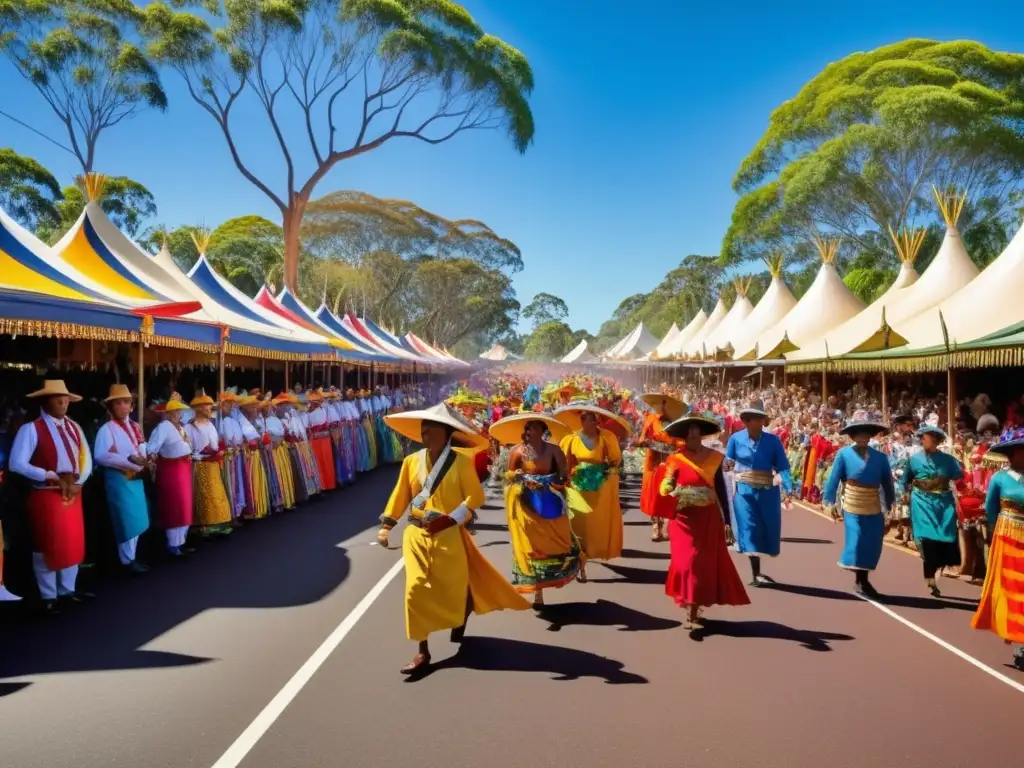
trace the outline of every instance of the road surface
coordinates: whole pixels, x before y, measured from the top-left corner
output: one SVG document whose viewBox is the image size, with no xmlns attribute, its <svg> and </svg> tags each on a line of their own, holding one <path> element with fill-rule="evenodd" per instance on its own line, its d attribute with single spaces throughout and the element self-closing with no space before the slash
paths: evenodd
<svg viewBox="0 0 1024 768">
<path fill-rule="evenodd" d="M 620 562 L 589 567 L 590 583 L 550 593 L 545 618 L 524 612 L 473 617 L 461 655 L 442 636 L 432 643 L 436 671 L 412 683 L 397 674 L 415 651 L 404 635 L 400 552 L 373 546 L 375 523 L 397 471 L 390 467 L 300 511 L 263 521 L 181 563 L 161 565 L 143 578 L 99 583 L 100 599 L 56 619 L 19 622 L 0 631 L 0 766 L 7 768 L 177 767 L 228 768 L 347 768 L 604 766 L 789 768 L 803 765 L 959 768 L 972 764 L 1019 765 L 1020 712 L 1024 711 L 1024 675 L 1009 667 L 1011 651 L 996 638 L 968 627 L 977 587 L 943 579 L 944 600 L 926 597 L 918 559 L 887 547 L 874 584 L 890 598 L 881 607 L 851 595 L 852 577 L 836 567 L 842 529 L 800 507 L 785 513 L 783 555 L 764 564 L 777 587 L 752 591 L 752 606 L 711 609 L 706 631 L 692 638 L 680 627 L 681 613 L 662 592 L 669 545 L 651 543 L 646 520 L 636 510 L 637 487 L 626 488 L 626 550 Z M 482 511 L 478 544 L 505 573 L 510 569 L 510 548 L 499 499 Z"/>
</svg>

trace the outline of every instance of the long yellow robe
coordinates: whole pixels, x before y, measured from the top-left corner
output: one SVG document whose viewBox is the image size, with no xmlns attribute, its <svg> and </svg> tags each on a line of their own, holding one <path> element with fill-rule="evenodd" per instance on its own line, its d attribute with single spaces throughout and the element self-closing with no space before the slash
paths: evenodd
<svg viewBox="0 0 1024 768">
<path fill-rule="evenodd" d="M 407 637 L 415 641 L 423 641 L 433 632 L 457 627 L 463 625 L 468 596 L 472 598 L 473 613 L 480 615 L 496 610 L 527 610 L 531 606 L 491 564 L 462 525 L 449 528 L 433 537 L 422 527 L 407 525 L 403 535 L 403 554 L 406 576 L 405 606 Z M 421 510 L 413 510 L 411 514 L 419 519 L 428 511 L 450 514 L 463 504 L 473 511 L 484 504 L 485 494 L 472 461 L 457 453 L 454 463 Z M 404 458 L 398 480 L 387 505 L 385 515 L 397 522 L 420 491 L 432 466 L 425 449 Z"/>
<path fill-rule="evenodd" d="M 587 559 L 610 560 L 621 556 L 623 545 L 623 523 L 619 489 L 619 476 L 617 471 L 608 475 L 601 487 L 596 491 L 580 493 L 593 510 L 589 513 L 575 516 L 572 521 L 573 530 L 581 541 Z M 618 465 L 622 457 L 617 437 L 609 430 L 599 429 L 599 438 L 592 450 L 588 448 L 579 433 L 564 437 L 560 446 L 565 454 L 571 470 L 577 463 L 586 462 L 600 464 L 604 463 Z"/>
</svg>

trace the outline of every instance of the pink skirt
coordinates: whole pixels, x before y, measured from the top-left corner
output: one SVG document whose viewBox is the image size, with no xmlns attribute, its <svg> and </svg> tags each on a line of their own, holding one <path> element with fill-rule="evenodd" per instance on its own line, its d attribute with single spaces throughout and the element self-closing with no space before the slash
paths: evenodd
<svg viewBox="0 0 1024 768">
<path fill-rule="evenodd" d="M 193 522 L 193 470 L 191 456 L 178 459 L 158 459 L 155 485 L 157 497 L 157 524 L 165 530 L 186 526 L 191 526 Z"/>
</svg>

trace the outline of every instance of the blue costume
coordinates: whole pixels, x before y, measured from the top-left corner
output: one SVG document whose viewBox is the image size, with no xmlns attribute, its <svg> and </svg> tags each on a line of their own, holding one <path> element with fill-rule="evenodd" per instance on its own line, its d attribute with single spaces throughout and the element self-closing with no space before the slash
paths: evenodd
<svg viewBox="0 0 1024 768">
<path fill-rule="evenodd" d="M 771 476 L 773 472 L 780 475 L 783 489 L 787 494 L 791 493 L 792 481 L 789 462 L 781 441 L 776 435 L 763 430 L 757 441 L 750 438 L 749 430 L 745 429 L 730 436 L 724 455 L 735 464 L 736 490 L 733 500 L 733 510 L 736 524 L 735 535 L 738 552 L 754 556 L 778 557 L 781 549 L 781 497 L 779 487 L 773 484 Z"/>
<path fill-rule="evenodd" d="M 873 571 L 877 566 L 882 552 L 885 529 L 884 509 L 891 508 L 895 502 L 895 492 L 889 460 L 884 453 L 868 446 L 862 455 L 855 446 L 847 446 L 838 451 L 823 493 L 823 500 L 826 506 L 836 505 L 840 482 L 844 485 L 843 502 L 845 545 L 838 564 L 842 568 L 861 571 Z"/>
<path fill-rule="evenodd" d="M 931 580 L 940 567 L 960 565 L 960 558 L 955 501 L 950 483 L 963 478 L 963 471 L 959 462 L 951 455 L 937 451 L 933 453 L 922 451 L 911 456 L 899 483 L 901 493 L 910 492 L 910 513 L 913 536 L 923 560 L 925 578 Z"/>
</svg>

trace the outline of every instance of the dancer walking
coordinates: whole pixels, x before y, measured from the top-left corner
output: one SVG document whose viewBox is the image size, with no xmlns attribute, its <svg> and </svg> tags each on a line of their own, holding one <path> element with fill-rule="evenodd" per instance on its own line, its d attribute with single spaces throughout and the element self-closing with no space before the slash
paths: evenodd
<svg viewBox="0 0 1024 768">
<path fill-rule="evenodd" d="M 679 606 L 688 609 L 686 629 L 694 629 L 700 622 L 700 609 L 716 605 L 747 605 L 750 601 L 728 551 L 732 533 L 729 524 L 726 487 L 722 469 L 724 455 L 705 446 L 702 439 L 720 432 L 718 422 L 691 414 L 671 423 L 665 430 L 668 436 L 685 441 L 681 450 L 671 455 L 665 463 L 665 476 L 659 488 L 660 497 L 672 500 L 675 509 L 667 526 L 671 557 L 665 591 Z"/>
<path fill-rule="evenodd" d="M 781 495 L 774 476 L 778 474 L 788 501 L 792 488 L 789 462 L 779 437 L 763 430 L 770 419 L 761 402 L 755 402 L 740 411 L 739 416 L 745 428 L 729 437 L 725 455 L 734 465 L 736 489 L 733 499 L 738 551 L 749 556 L 752 575 L 750 586 L 757 588 L 773 582 L 761 572 L 761 557 L 777 557 L 781 550 Z"/>
<path fill-rule="evenodd" d="M 421 673 L 431 660 L 428 638 L 432 632 L 450 629 L 453 643 L 461 643 L 470 613 L 481 615 L 494 610 L 527 610 L 530 606 L 481 553 L 464 527 L 472 511 L 484 504 L 485 496 L 471 460 L 453 450 L 453 446 L 484 447 L 484 438 L 471 430 L 442 403 L 429 409 L 389 415 L 386 423 L 400 435 L 424 444 L 424 449 L 404 459 L 397 482 L 381 519 L 378 542 L 387 547 L 390 532 L 404 515 L 408 523 L 401 540 L 406 577 L 405 606 L 407 636 L 418 643 L 417 655 L 400 671 L 408 676 Z"/>
<path fill-rule="evenodd" d="M 682 417 L 689 407 L 675 397 L 661 393 L 646 393 L 640 399 L 653 409 L 645 416 L 637 445 L 646 449 L 643 469 L 640 502 L 640 511 L 652 519 L 651 539 L 655 542 L 666 541 L 666 524 L 674 513 L 674 505 L 671 499 L 661 496 L 659 491 L 665 472 L 665 462 L 670 455 L 682 447 L 682 442 L 675 440 L 665 433 L 666 426 Z"/>
<path fill-rule="evenodd" d="M 895 494 L 890 463 L 886 454 L 869 446 L 871 439 L 888 431 L 885 425 L 869 421 L 856 421 L 845 426 L 840 432 L 853 440 L 853 444 L 839 450 L 823 492 L 823 501 L 834 520 L 843 519 L 845 543 L 838 565 L 842 568 L 854 571 L 856 590 L 867 597 L 877 598 L 879 594 L 869 580 L 868 574 L 877 568 L 882 553 L 888 510 L 895 505 Z M 840 484 L 843 488 L 841 503 L 838 503 Z"/>
<path fill-rule="evenodd" d="M 493 423 L 489 435 L 503 445 L 512 445 L 506 477 L 505 501 L 513 555 L 512 584 L 519 593 L 533 593 L 535 611 L 544 608 L 544 589 L 563 587 L 575 579 L 582 565 L 582 548 L 572 530 L 565 486 L 568 474 L 566 457 L 556 443 L 568 434 L 568 427 L 547 414 L 524 413 L 510 416 Z M 549 431 L 552 442 L 544 440 Z"/>
</svg>

